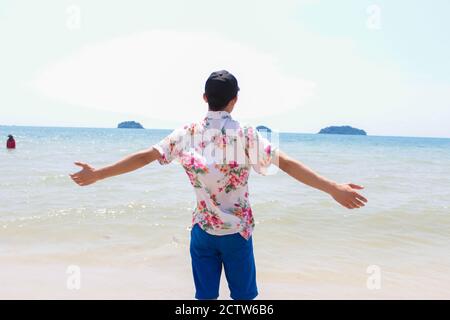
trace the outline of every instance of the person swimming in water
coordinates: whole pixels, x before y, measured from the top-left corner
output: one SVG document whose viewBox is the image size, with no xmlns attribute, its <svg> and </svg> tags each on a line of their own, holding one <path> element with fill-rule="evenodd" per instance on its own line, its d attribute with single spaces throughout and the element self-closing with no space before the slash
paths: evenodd
<svg viewBox="0 0 450 320">
<path fill-rule="evenodd" d="M 6 145 L 7 149 L 15 149 L 16 147 L 16 143 L 14 137 L 12 135 L 8 135 L 8 139 Z"/>
</svg>

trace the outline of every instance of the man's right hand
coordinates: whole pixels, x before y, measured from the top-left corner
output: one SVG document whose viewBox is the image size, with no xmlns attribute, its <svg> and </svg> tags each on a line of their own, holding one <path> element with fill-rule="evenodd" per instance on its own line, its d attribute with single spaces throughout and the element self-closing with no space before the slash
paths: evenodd
<svg viewBox="0 0 450 320">
<path fill-rule="evenodd" d="M 80 166 L 83 169 L 73 174 L 70 174 L 70 176 L 74 182 L 81 186 L 84 186 L 92 184 L 99 180 L 98 174 L 97 173 L 94 168 L 89 165 L 85 163 L 79 162 L 75 162 L 75 166 L 76 165 Z"/>
</svg>

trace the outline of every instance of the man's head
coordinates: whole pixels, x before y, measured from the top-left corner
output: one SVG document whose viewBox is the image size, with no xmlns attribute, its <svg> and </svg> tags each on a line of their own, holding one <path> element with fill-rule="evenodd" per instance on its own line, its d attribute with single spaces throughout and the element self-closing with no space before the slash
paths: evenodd
<svg viewBox="0 0 450 320">
<path fill-rule="evenodd" d="M 13 139 L 13 137 L 10 133 L 8 136 L 9 139 Z"/>
<path fill-rule="evenodd" d="M 230 112 L 237 100 L 237 94 L 240 89 L 239 89 L 237 80 L 232 74 L 225 70 L 212 72 L 205 84 L 205 88 L 204 99 L 209 105 L 209 110 L 214 111 L 221 111 L 226 109 Z"/>
</svg>

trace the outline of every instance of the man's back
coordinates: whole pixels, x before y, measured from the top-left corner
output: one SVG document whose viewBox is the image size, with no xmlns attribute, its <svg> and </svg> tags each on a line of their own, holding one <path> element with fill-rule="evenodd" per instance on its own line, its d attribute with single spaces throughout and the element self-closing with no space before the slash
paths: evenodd
<svg viewBox="0 0 450 320">
<path fill-rule="evenodd" d="M 265 169 L 270 165 L 274 150 L 266 139 L 262 138 L 252 126 L 243 126 L 237 121 L 226 111 L 208 111 L 206 116 L 200 123 L 193 123 L 176 130 L 170 135 L 154 146 L 161 153 L 160 164 L 166 164 L 176 159 L 184 168 L 194 189 L 197 200 L 197 205 L 193 215 L 193 224 L 199 223 L 204 231 L 216 235 L 225 235 L 239 232 L 246 239 L 250 238 L 254 225 L 254 220 L 248 197 L 248 179 L 251 165 L 258 172 L 264 174 Z"/>
</svg>

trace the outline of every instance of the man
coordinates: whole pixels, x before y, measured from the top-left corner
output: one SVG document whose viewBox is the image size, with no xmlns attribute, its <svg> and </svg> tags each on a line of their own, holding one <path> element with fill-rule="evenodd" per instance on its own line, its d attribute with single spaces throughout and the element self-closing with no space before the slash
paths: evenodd
<svg viewBox="0 0 450 320">
<path fill-rule="evenodd" d="M 218 299 L 221 272 L 224 267 L 232 299 L 254 299 L 258 293 L 256 282 L 256 269 L 253 253 L 252 234 L 254 226 L 254 219 L 249 200 L 248 183 L 250 168 L 264 175 L 271 164 L 277 165 L 280 169 L 299 181 L 329 194 L 340 204 L 350 209 L 362 207 L 367 200 L 355 190 L 364 188 L 354 184 L 339 184 L 324 178 L 272 145 L 268 140 L 263 138 L 254 127 L 242 125 L 230 116 L 238 100 L 238 83 L 235 77 L 225 70 L 212 73 L 206 82 L 203 98 L 209 107 L 206 116 L 200 122 L 188 124 L 174 131 L 168 136 L 150 148 L 133 154 L 112 165 L 97 169 L 80 162 L 74 162 L 83 169 L 69 176 L 80 186 L 85 186 L 105 178 L 136 170 L 156 160 L 161 164 L 167 164 L 176 159 L 182 165 L 187 174 L 196 195 L 197 204 L 193 213 L 190 248 L 192 267 L 197 299 Z"/>
</svg>

